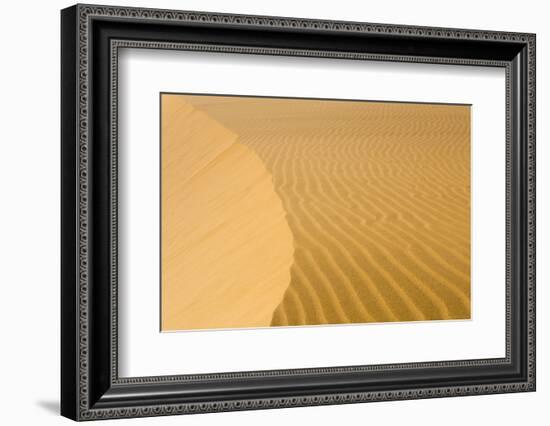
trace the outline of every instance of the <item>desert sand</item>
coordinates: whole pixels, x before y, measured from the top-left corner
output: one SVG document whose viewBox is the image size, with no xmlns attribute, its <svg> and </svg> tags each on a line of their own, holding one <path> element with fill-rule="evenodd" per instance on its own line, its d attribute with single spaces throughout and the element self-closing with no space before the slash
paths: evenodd
<svg viewBox="0 0 550 426">
<path fill-rule="evenodd" d="M 161 308 L 162 330 L 169 330 L 228 327 L 232 328 L 269 326 L 275 309 L 281 302 L 288 287 L 294 251 L 291 232 L 286 221 L 283 206 L 273 187 L 271 176 L 260 159 L 252 150 L 237 142 L 239 136 L 178 97 L 163 96 L 161 205 L 162 211 L 162 267 Z"/>
<path fill-rule="evenodd" d="M 162 292 L 163 329 L 223 328 L 430 320 L 463 319 L 470 317 L 470 106 L 451 105 L 178 95 L 163 95 L 163 225 Z M 224 244 L 235 239 L 233 260 L 212 240 L 196 247 L 196 237 L 182 235 L 200 227 L 202 235 L 219 232 Z M 189 185 L 188 177 L 208 167 L 212 193 L 204 192 L 203 184 Z M 175 97 L 179 106 L 201 114 L 201 122 L 164 104 Z M 251 188 L 247 207 L 225 191 L 240 192 L 239 187 Z M 174 232 L 173 223 L 182 224 L 189 208 L 197 221 L 180 232 Z M 243 150 L 241 155 L 228 156 L 221 145 Z M 263 265 L 248 255 L 262 251 Z"/>
</svg>

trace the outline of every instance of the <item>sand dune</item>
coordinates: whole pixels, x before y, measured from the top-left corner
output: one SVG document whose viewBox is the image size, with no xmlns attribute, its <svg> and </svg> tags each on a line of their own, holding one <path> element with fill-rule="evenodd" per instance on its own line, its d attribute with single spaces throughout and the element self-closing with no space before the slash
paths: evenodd
<svg viewBox="0 0 550 426">
<path fill-rule="evenodd" d="M 238 136 L 177 96 L 163 96 L 162 167 L 162 330 L 209 328 L 261 327 L 270 325 L 274 311 L 281 302 L 290 282 L 290 266 L 293 260 L 292 237 L 281 202 L 273 188 L 271 176 L 261 161 L 252 150 L 236 142 Z"/>
<path fill-rule="evenodd" d="M 470 110 L 468 106 L 336 101 L 324 101 L 180 95 L 186 102 L 235 134 L 237 143 L 254 152 L 271 174 L 274 189 L 281 200 L 292 235 L 293 253 L 290 269 L 290 282 L 283 297 L 272 312 L 271 325 L 299 325 L 470 318 Z"/>
</svg>

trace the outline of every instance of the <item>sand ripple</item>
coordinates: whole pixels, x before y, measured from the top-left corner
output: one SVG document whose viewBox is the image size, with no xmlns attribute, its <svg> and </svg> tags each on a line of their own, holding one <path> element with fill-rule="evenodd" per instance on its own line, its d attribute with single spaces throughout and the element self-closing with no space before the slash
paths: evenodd
<svg viewBox="0 0 550 426">
<path fill-rule="evenodd" d="M 393 103 L 315 101 L 231 97 L 185 96 L 186 101 L 236 134 L 239 143 L 254 151 L 272 175 L 274 188 L 282 201 L 293 237 L 294 249 L 290 284 L 273 314 L 271 325 L 298 325 L 470 318 L 470 110 L 468 106 L 431 105 Z"/>
</svg>

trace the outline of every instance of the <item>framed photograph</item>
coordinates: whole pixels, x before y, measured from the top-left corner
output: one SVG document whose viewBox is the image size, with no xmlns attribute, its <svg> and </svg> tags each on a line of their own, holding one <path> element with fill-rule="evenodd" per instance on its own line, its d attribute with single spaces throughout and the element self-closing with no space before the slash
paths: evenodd
<svg viewBox="0 0 550 426">
<path fill-rule="evenodd" d="M 83 5 L 61 11 L 62 87 L 62 280 L 61 287 L 62 345 L 61 412 L 73 420 L 84 420 L 535 391 L 535 34 Z"/>
</svg>

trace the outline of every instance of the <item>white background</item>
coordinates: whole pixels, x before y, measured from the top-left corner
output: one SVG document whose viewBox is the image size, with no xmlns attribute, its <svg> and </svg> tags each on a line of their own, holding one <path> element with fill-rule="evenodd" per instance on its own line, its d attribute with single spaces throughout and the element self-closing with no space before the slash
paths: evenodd
<svg viewBox="0 0 550 426">
<path fill-rule="evenodd" d="M 119 224 L 119 374 L 124 377 L 298 368 L 505 357 L 505 192 L 505 73 L 503 68 L 348 61 L 311 58 L 230 55 L 215 53 L 124 49 L 119 55 Z M 252 329 L 159 333 L 159 205 L 151 200 L 159 200 L 159 93 L 165 91 L 246 95 L 312 97 L 472 104 L 472 169 L 472 316 L 471 320 L 258 329 Z M 215 347 L 228 348 L 221 358 Z M 331 80 L 329 85 L 319 83 Z"/>
<path fill-rule="evenodd" d="M 0 284 L 0 324 L 2 335 L 0 358 L 0 392 L 2 424 L 69 424 L 68 420 L 58 417 L 59 370 L 59 10 L 70 2 L 52 0 L 48 2 L 11 2 L 3 5 L 1 26 L 2 56 L 0 91 L 2 122 L 0 129 L 0 192 L 2 203 L 0 211 Z M 149 419 L 118 420 L 119 424 L 257 425 L 314 423 L 318 425 L 364 423 L 393 425 L 403 421 L 410 425 L 459 425 L 489 422 L 502 425 L 531 424 L 546 424 L 550 397 L 549 336 L 550 332 L 549 293 L 546 287 L 550 278 L 550 234 L 546 217 L 550 217 L 550 150 L 546 142 L 550 128 L 545 119 L 550 113 L 547 77 L 550 73 L 550 29 L 547 25 L 548 14 L 542 1 L 465 1 L 443 4 L 439 1 L 331 2 L 283 0 L 257 2 L 241 0 L 143 1 L 122 2 L 136 6 L 143 6 L 364 21 L 537 32 L 538 100 L 537 202 L 538 212 L 537 242 L 538 248 L 538 391 L 534 393 L 307 408 Z"/>
</svg>

